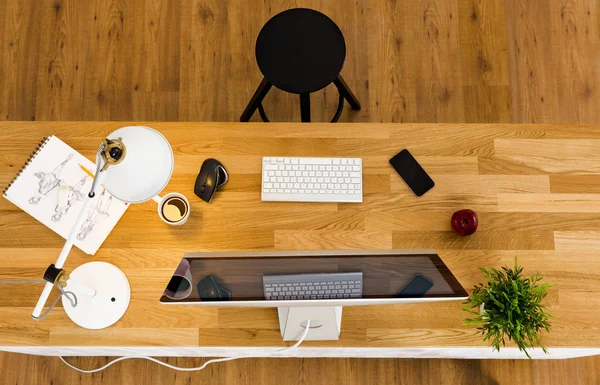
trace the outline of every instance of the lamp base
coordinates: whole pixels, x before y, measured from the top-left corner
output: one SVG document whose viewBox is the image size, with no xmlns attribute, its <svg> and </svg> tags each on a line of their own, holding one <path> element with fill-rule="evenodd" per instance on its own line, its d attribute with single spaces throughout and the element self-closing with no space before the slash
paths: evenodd
<svg viewBox="0 0 600 385">
<path fill-rule="evenodd" d="M 81 327 L 88 329 L 101 329 L 113 325 L 124 315 L 130 302 L 130 286 L 127 278 L 121 270 L 110 263 L 97 261 L 83 264 L 72 271 L 65 290 L 73 292 L 77 298 L 77 306 L 73 307 L 68 299 L 63 296 L 62 301 L 65 312 L 74 323 Z M 91 296 L 82 287 L 95 291 L 95 295 Z"/>
</svg>

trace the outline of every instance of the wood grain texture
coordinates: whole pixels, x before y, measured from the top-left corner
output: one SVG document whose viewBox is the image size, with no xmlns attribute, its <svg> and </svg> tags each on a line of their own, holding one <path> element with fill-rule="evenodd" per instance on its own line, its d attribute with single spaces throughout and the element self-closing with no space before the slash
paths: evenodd
<svg viewBox="0 0 600 385">
<path fill-rule="evenodd" d="M 324 12 L 336 22 L 345 36 L 347 55 L 342 74 L 361 102 L 362 110 L 352 112 L 347 103 L 340 121 L 361 122 L 433 122 L 600 123 L 599 72 L 600 38 L 598 8 L 596 0 L 406 0 L 351 0 L 340 6 L 337 2 L 320 0 L 89 0 L 59 0 L 39 2 L 28 0 L 3 0 L 0 6 L 0 120 L 57 120 L 236 121 L 261 80 L 253 49 L 261 27 L 271 16 L 292 7 L 309 7 Z M 273 121 L 300 121 L 298 97 L 273 88 L 264 101 L 266 112 Z M 331 85 L 311 95 L 313 121 L 328 121 L 334 115 L 338 91 Z"/>
<path fill-rule="evenodd" d="M 159 298 L 180 258 L 189 251 L 240 250 L 277 250 L 434 248 L 463 286 L 469 288 L 483 279 L 476 266 L 500 266 L 519 256 L 528 273 L 539 268 L 554 286 L 547 299 L 558 331 L 542 335 L 542 341 L 550 347 L 594 347 L 600 342 L 594 333 L 600 294 L 597 284 L 600 274 L 594 253 L 600 246 L 600 198 L 597 175 L 592 168 L 573 174 L 554 168 L 510 167 L 494 167 L 493 159 L 519 158 L 525 154 L 557 164 L 564 159 L 581 159 L 586 165 L 600 162 L 596 139 L 586 139 L 599 128 L 593 125 L 586 133 L 577 126 L 486 124 L 441 125 L 433 124 L 330 124 L 150 123 L 167 137 L 175 152 L 175 173 L 165 191 L 179 191 L 190 198 L 192 215 L 184 227 L 171 229 L 158 220 L 154 202 L 132 205 L 93 259 L 114 263 L 125 271 L 132 288 L 132 301 L 127 313 L 113 328 L 88 332 L 73 325 L 61 310 L 53 311 L 43 322 L 33 323 L 29 316 L 40 290 L 34 286 L 9 286 L 0 291 L 0 345 L 68 345 L 229 346 L 282 345 L 274 309 L 229 309 L 159 305 Z M 435 303 L 348 309 L 343 318 L 342 337 L 338 342 L 310 342 L 310 346 L 379 347 L 438 346 L 485 346 L 473 329 L 464 325 L 460 303 Z M 280 203 L 260 201 L 260 164 L 262 155 L 360 156 L 365 163 L 364 196 L 363 204 L 335 203 Z M 60 250 L 63 240 L 3 198 L 0 202 L 0 279 L 39 278 Z M 0 124 L 0 140 L 4 145 L 0 160 L 0 181 L 8 184 L 41 136 L 55 134 L 91 159 L 101 138 L 126 122 L 4 122 Z M 406 146 L 433 176 L 436 187 L 421 198 L 414 197 L 386 161 L 402 146 Z M 193 185 L 199 165 L 209 156 L 218 156 L 229 170 L 231 182 L 208 205 L 193 196 Z M 448 221 L 453 211 L 470 207 L 480 215 L 480 228 L 472 237 L 460 238 L 452 232 Z M 66 265 L 69 270 L 91 259 L 75 248 Z M 578 183 L 566 178 L 586 177 Z M 584 302 L 591 311 L 580 312 Z"/>
<path fill-rule="evenodd" d="M 63 384 L 98 385 L 106 384 L 121 385 L 136 383 L 143 384 L 157 383 L 179 385 L 211 383 L 216 384 L 254 384 L 258 385 L 291 384 L 323 385 L 338 384 L 356 385 L 369 383 L 415 385 L 509 385 L 519 384 L 540 385 L 592 385 L 600 382 L 600 356 L 566 360 L 493 360 L 385 359 L 322 358 L 308 359 L 273 358 L 251 359 L 216 364 L 201 372 L 191 373 L 175 372 L 152 363 L 141 361 L 131 361 L 114 365 L 101 374 L 83 375 L 67 368 L 55 357 L 34 356 L 0 353 L 0 368 L 18 368 L 22 370 L 7 370 L 3 375 L 6 384 L 38 385 Z M 105 364 L 112 359 L 108 357 L 69 357 L 70 362 L 82 368 L 94 368 Z M 207 359 L 172 357 L 161 359 L 171 365 L 188 366 L 200 366 Z"/>
</svg>

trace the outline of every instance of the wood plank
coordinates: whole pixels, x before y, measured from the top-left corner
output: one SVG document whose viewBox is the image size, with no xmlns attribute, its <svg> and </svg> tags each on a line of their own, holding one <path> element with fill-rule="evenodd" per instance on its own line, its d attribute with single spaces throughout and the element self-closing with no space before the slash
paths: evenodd
<svg viewBox="0 0 600 385">
<path fill-rule="evenodd" d="M 428 193 L 433 194 L 457 194 L 479 194 L 483 195 L 490 194 L 515 193 L 550 193 L 550 184 L 548 176 L 526 176 L 506 175 L 502 176 L 488 175 L 469 175 L 465 176 L 451 175 L 435 175 L 431 175 L 435 183 L 435 187 Z M 408 189 L 405 183 L 399 176 L 392 176 L 391 181 L 391 192 L 395 193 L 400 192 L 404 192 Z"/>
<path fill-rule="evenodd" d="M 561 111 L 559 123 L 597 123 L 600 119 L 600 100 L 596 97 L 598 88 L 600 84 L 600 74 L 597 59 L 592 55 L 585 54 L 585 52 L 598 52 L 600 45 L 598 38 L 598 2 L 567 1 L 565 2 L 557 2 L 552 8 L 550 19 L 553 42 L 561 48 L 561 55 L 554 57 L 557 62 L 555 66 L 559 104 Z"/>
<path fill-rule="evenodd" d="M 600 189 L 599 185 L 600 181 L 600 175 L 550 175 L 550 188 L 552 193 L 564 193 L 566 194 L 571 193 L 578 194 L 587 193 L 600 194 Z"/>
<path fill-rule="evenodd" d="M 0 120 L 36 120 L 35 112 L 38 63 L 40 54 L 41 22 L 41 13 L 37 11 L 37 2 L 28 0 L 26 1 L 7 1 L 2 16 L 4 20 L 4 26 L 2 46 L 2 77 L 3 91 L 0 97 Z"/>
<path fill-rule="evenodd" d="M 498 211 L 505 212 L 569 212 L 573 213 L 594 212 L 600 212 L 600 197 L 595 194 L 555 194 L 498 194 Z"/>
<path fill-rule="evenodd" d="M 588 139 L 545 139 L 541 140 L 537 139 L 494 139 L 495 156 L 502 157 L 510 157 L 523 156 L 552 158 L 558 156 L 568 158 L 579 158 L 598 157 L 600 149 L 600 140 Z"/>
<path fill-rule="evenodd" d="M 525 232 L 513 231 L 497 231 L 491 232 L 479 231 L 468 237 L 461 237 L 453 232 L 448 231 L 444 232 L 440 231 L 398 231 L 392 231 L 392 242 L 393 248 L 400 249 L 415 249 L 432 248 L 436 250 L 447 249 L 473 250 L 480 249 L 525 250 L 550 250 L 554 249 L 554 239 L 552 231 L 529 231 Z"/>
<path fill-rule="evenodd" d="M 226 36 L 221 29 L 226 24 L 227 16 L 227 3 L 219 0 L 197 0 L 183 2 L 181 10 L 181 34 L 180 43 L 181 49 L 180 64 L 180 82 L 179 115 L 180 119 L 185 121 L 204 120 L 219 120 L 219 111 L 228 108 L 228 94 L 226 88 L 219 86 L 211 89 L 212 80 L 216 75 L 213 71 L 219 71 L 223 74 L 228 73 L 230 67 L 229 44 Z M 226 81 L 223 76 L 222 81 Z"/>
<path fill-rule="evenodd" d="M 136 346 L 195 346 L 198 342 L 198 328 L 176 328 L 171 329 L 159 328 L 155 329 L 149 328 L 138 329 L 134 328 L 111 328 L 99 330 L 89 330 L 78 328 L 64 327 L 66 328 L 55 328 L 50 332 L 48 344 L 55 346 L 71 346 L 80 345 L 82 341 L 90 342 L 94 341 L 98 344 L 107 346 L 112 345 L 117 345 L 125 338 L 130 341 Z"/>
<path fill-rule="evenodd" d="M 595 174 L 600 172 L 600 158 L 567 158 L 557 159 L 554 157 L 543 157 L 523 155 L 522 156 L 506 157 L 484 157 L 478 158 L 479 162 L 479 173 L 483 174 L 502 175 L 509 175 L 514 174 L 529 175 L 552 174 L 551 179 L 551 186 L 553 177 L 559 177 L 557 174 L 574 175 L 578 175 Z"/>
<path fill-rule="evenodd" d="M 510 122 L 510 103 L 508 62 L 506 55 L 507 44 L 506 39 L 504 9 L 503 1 L 496 0 L 490 1 L 471 0 L 459 2 L 460 50 L 463 74 L 463 93 L 465 108 L 465 119 L 469 122 Z"/>
<path fill-rule="evenodd" d="M 600 247 L 600 232 L 596 231 L 555 231 L 555 242 L 557 250 L 562 251 L 568 251 L 573 252 L 584 251 Z"/>
<path fill-rule="evenodd" d="M 90 22 L 92 18 L 91 9 L 88 4 L 76 1 L 61 1 L 46 4 L 40 8 L 41 18 L 41 28 L 50 33 L 45 33 L 41 36 L 40 49 L 40 59 L 38 63 L 38 73 L 36 93 L 36 115 L 38 120 L 83 119 L 83 114 L 85 75 L 87 67 L 86 58 L 90 36 Z"/>
<path fill-rule="evenodd" d="M 380 0 L 367 8 L 369 44 L 367 48 L 369 55 L 368 61 L 369 65 L 368 79 L 369 85 L 369 106 L 372 112 L 371 122 L 418 122 L 417 111 L 419 104 L 417 98 L 417 81 L 418 71 L 417 60 L 420 48 L 412 43 L 422 38 L 422 24 L 418 8 L 408 2 L 395 2 Z"/>
<path fill-rule="evenodd" d="M 458 2 L 431 0 L 420 4 L 416 9 L 420 16 L 417 38 L 424 42 L 417 57 L 417 61 L 420 65 L 416 77 L 416 97 L 418 102 L 417 119 L 424 122 L 464 122 L 464 103 L 462 85 L 462 72 L 460 56 L 458 17 L 450 17 L 450 15 L 458 15 Z"/>
<path fill-rule="evenodd" d="M 306 231 L 280 230 L 275 230 L 275 248 L 282 250 L 307 250 L 330 249 L 388 249 L 392 247 L 392 234 L 388 231 L 343 231 L 327 232 L 304 230 Z"/>
<path fill-rule="evenodd" d="M 556 123 L 560 121 L 560 108 L 556 78 L 552 75 L 556 72 L 556 61 L 545 54 L 552 51 L 552 29 L 548 21 L 551 17 L 552 7 L 549 0 L 531 2 L 526 0 L 508 0 L 504 1 L 507 33 L 507 53 L 509 66 L 512 109 L 511 114 L 511 122 L 546 123 Z"/>
</svg>

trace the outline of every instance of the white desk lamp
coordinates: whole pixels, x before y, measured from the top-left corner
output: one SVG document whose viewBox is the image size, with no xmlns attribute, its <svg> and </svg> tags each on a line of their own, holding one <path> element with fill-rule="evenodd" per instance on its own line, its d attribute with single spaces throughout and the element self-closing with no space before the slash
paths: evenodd
<svg viewBox="0 0 600 385">
<path fill-rule="evenodd" d="M 77 296 L 77 306 L 73 307 L 63 296 L 63 305 L 66 312 L 73 322 L 82 327 L 90 329 L 99 329 L 107 327 L 118 321 L 126 311 L 130 301 L 130 289 L 128 281 L 124 273 L 114 265 L 104 262 L 89 262 L 78 267 L 69 275 L 64 272 L 62 268 L 73 245 L 78 232 L 86 217 L 96 194 L 97 187 L 102 185 L 115 197 L 125 202 L 140 203 L 151 199 L 162 191 L 170 179 L 174 165 L 172 149 L 164 136 L 152 128 L 141 126 L 130 126 L 116 130 L 104 139 L 98 150 L 96 158 L 96 170 L 91 189 L 84 201 L 78 217 L 55 264 L 49 266 L 44 275 L 47 282 L 32 314 L 34 318 L 39 317 L 54 285 L 59 283 Z"/>
</svg>

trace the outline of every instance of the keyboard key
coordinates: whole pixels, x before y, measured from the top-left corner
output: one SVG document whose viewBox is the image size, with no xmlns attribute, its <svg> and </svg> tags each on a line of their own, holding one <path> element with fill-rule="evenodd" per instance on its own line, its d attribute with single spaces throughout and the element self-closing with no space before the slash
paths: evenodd
<svg viewBox="0 0 600 385">
<path fill-rule="evenodd" d="M 333 163 L 334 165 L 338 165 L 340 164 L 340 160 L 339 158 L 335 158 L 334 160 L 333 158 Z"/>
<path fill-rule="evenodd" d="M 299 162 L 300 164 L 319 165 L 328 165 L 332 164 L 332 160 L 328 158 L 299 158 Z"/>
<path fill-rule="evenodd" d="M 263 169 L 269 171 L 273 170 L 277 170 L 278 169 L 276 165 L 272 164 L 267 164 L 265 165 L 264 165 Z"/>
</svg>

